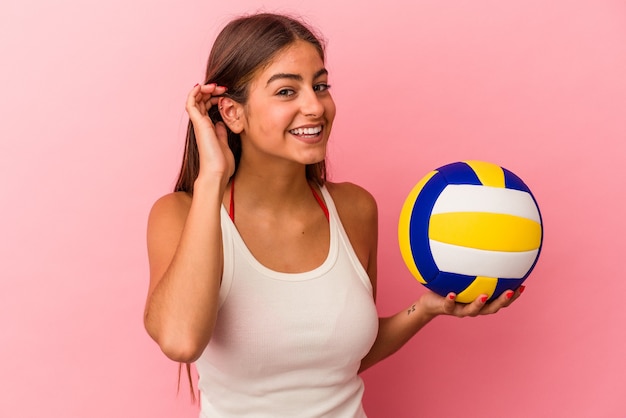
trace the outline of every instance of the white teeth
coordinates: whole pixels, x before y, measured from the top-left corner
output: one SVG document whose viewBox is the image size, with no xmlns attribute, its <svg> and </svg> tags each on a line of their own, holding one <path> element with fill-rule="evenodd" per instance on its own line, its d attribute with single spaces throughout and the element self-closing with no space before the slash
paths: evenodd
<svg viewBox="0 0 626 418">
<path fill-rule="evenodd" d="M 316 127 L 310 128 L 297 128 L 290 131 L 290 133 L 294 134 L 295 135 L 314 135 L 320 133 L 322 129 L 321 125 Z"/>
</svg>

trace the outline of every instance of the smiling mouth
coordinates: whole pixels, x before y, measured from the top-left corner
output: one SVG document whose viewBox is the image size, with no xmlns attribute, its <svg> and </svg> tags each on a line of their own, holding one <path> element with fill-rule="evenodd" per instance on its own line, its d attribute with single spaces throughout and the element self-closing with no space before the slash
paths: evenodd
<svg viewBox="0 0 626 418">
<path fill-rule="evenodd" d="M 314 137 L 318 135 L 322 130 L 322 126 L 315 126 L 317 127 L 303 128 L 298 128 L 290 130 L 289 132 L 293 135 L 301 137 Z"/>
</svg>

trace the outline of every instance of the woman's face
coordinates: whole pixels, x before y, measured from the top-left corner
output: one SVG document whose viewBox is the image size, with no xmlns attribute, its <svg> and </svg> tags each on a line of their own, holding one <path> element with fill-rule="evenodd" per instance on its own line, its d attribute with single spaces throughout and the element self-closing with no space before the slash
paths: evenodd
<svg viewBox="0 0 626 418">
<path fill-rule="evenodd" d="M 328 73 L 316 48 L 310 43 L 303 41 L 297 41 L 276 56 L 270 65 L 257 74 L 251 81 L 248 100 L 244 107 L 242 139 L 242 163 L 254 159 L 264 162 L 279 161 L 303 164 L 312 164 L 322 161 L 325 157 L 327 144 L 335 114 L 335 105 L 328 89 Z"/>
</svg>

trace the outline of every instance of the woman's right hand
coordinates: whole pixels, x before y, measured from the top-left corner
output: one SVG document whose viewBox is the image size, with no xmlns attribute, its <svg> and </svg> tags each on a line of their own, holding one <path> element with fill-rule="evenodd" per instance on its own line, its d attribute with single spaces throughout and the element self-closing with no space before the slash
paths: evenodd
<svg viewBox="0 0 626 418">
<path fill-rule="evenodd" d="M 190 91 L 187 99 L 186 110 L 192 123 L 198 148 L 200 163 L 198 179 L 215 179 L 216 176 L 220 178 L 221 183 L 224 188 L 235 171 L 234 155 L 228 146 L 226 128 L 223 122 L 213 123 L 208 115 L 208 109 L 218 104 L 219 97 L 225 92 L 227 88 L 213 84 L 197 85 Z"/>
</svg>

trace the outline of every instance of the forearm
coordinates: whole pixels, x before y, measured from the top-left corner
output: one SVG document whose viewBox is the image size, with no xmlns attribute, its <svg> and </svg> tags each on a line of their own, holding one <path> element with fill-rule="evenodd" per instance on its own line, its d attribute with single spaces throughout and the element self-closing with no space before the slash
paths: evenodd
<svg viewBox="0 0 626 418">
<path fill-rule="evenodd" d="M 189 212 L 177 248 L 167 269 L 149 296 L 145 316 L 146 329 L 168 357 L 178 361 L 190 362 L 199 356 L 210 339 L 217 313 L 219 291 L 223 262 L 223 256 L 220 221 L 221 199 L 223 191 L 217 184 L 197 184 Z"/>
<path fill-rule="evenodd" d="M 414 335 L 433 319 L 437 315 L 426 312 L 422 304 L 418 301 L 405 310 L 399 312 L 391 317 L 379 318 L 379 328 L 377 337 L 370 351 L 362 361 L 359 373 L 370 367 L 394 353 L 407 343 Z"/>
</svg>

